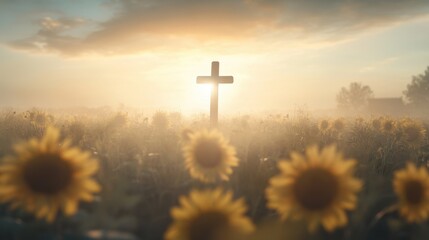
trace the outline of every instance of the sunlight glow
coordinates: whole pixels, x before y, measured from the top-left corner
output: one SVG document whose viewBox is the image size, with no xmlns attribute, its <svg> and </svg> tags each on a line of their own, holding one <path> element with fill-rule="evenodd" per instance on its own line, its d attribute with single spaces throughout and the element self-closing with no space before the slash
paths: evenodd
<svg viewBox="0 0 429 240">
<path fill-rule="evenodd" d="M 208 99 L 209 100 L 211 96 L 211 92 L 213 88 L 213 84 L 200 84 L 196 87 L 198 87 L 199 95 L 202 98 Z"/>
</svg>

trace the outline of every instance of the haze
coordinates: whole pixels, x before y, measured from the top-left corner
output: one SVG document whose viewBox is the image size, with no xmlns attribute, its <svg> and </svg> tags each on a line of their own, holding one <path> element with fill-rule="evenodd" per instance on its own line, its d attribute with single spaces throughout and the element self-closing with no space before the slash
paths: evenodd
<svg viewBox="0 0 429 240">
<path fill-rule="evenodd" d="M 269 111 L 305 106 L 311 109 L 335 109 L 335 97 L 341 87 L 357 82 L 370 86 L 376 97 L 401 97 L 412 76 L 422 73 L 429 64 L 429 0 L 402 1 L 398 0 L 330 0 L 286 1 L 276 0 L 144 0 L 71 1 L 38 0 L 32 1 L 0 0 L 0 107 L 53 107 L 100 106 L 121 104 L 144 109 L 160 109 L 187 112 L 208 111 L 210 88 L 195 84 L 196 76 L 210 75 L 210 61 L 220 61 L 220 75 L 234 75 L 235 83 L 220 86 L 220 111 L 229 112 Z"/>
</svg>

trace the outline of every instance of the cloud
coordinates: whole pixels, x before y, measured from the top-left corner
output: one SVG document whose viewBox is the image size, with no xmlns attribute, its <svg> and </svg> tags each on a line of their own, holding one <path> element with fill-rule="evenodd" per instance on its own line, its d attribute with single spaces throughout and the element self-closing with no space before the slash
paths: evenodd
<svg viewBox="0 0 429 240">
<path fill-rule="evenodd" d="M 84 19 L 78 18 L 70 18 L 62 17 L 58 19 L 53 19 L 49 17 L 44 17 L 38 21 L 39 25 L 40 25 L 41 29 L 40 31 L 45 32 L 60 32 L 68 30 L 84 24 L 86 22 Z"/>
<path fill-rule="evenodd" d="M 38 32 L 35 35 L 28 38 L 17 40 L 11 43 L 12 46 L 16 48 L 33 51 L 54 51 L 59 52 L 65 54 L 73 54 L 82 50 L 81 48 L 82 44 L 82 39 L 78 37 L 74 37 L 67 34 L 70 31 L 84 25 L 88 23 L 85 19 L 79 18 L 73 18 L 63 17 L 56 19 L 49 17 L 45 17 L 40 19 L 36 22 L 39 28 Z"/>
<path fill-rule="evenodd" d="M 112 0 L 103 6 L 112 9 L 113 17 L 107 21 L 96 23 L 82 19 L 65 17 L 56 19 L 45 17 L 38 22 L 39 30 L 35 35 L 12 42 L 11 46 L 20 49 L 35 51 L 54 52 L 66 55 L 76 55 L 92 53 L 99 54 L 126 54 L 138 52 L 164 50 L 179 48 L 211 47 L 214 43 L 229 46 L 241 46 L 247 43 L 259 42 L 268 45 L 274 42 L 308 41 L 313 42 L 335 42 L 376 27 L 382 27 L 409 20 L 426 15 L 429 5 L 428 0 L 414 0 L 410 1 L 396 0 L 309 0 L 303 1 L 283 0 Z M 71 35 L 71 30 L 80 28 L 93 24 L 92 31 Z"/>
</svg>

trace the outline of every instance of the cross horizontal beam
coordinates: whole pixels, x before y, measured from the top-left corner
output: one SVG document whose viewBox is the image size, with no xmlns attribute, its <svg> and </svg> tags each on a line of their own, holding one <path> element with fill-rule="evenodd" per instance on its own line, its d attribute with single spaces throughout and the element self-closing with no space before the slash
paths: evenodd
<svg viewBox="0 0 429 240">
<path fill-rule="evenodd" d="M 215 83 L 226 84 L 232 84 L 233 82 L 233 76 L 198 76 L 197 79 L 197 84 Z"/>
</svg>

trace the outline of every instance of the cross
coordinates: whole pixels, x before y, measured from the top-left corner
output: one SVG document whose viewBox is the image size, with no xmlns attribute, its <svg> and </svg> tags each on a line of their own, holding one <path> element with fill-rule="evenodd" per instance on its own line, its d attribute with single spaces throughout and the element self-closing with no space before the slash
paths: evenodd
<svg viewBox="0 0 429 240">
<path fill-rule="evenodd" d="M 213 61 L 211 67 L 211 76 L 198 76 L 197 79 L 197 84 L 208 84 L 206 83 L 213 84 L 213 85 L 211 93 L 210 112 L 210 124 L 212 128 L 213 128 L 217 127 L 218 119 L 218 85 L 220 84 L 233 83 L 233 76 L 219 76 L 219 62 L 215 61 Z"/>
</svg>

